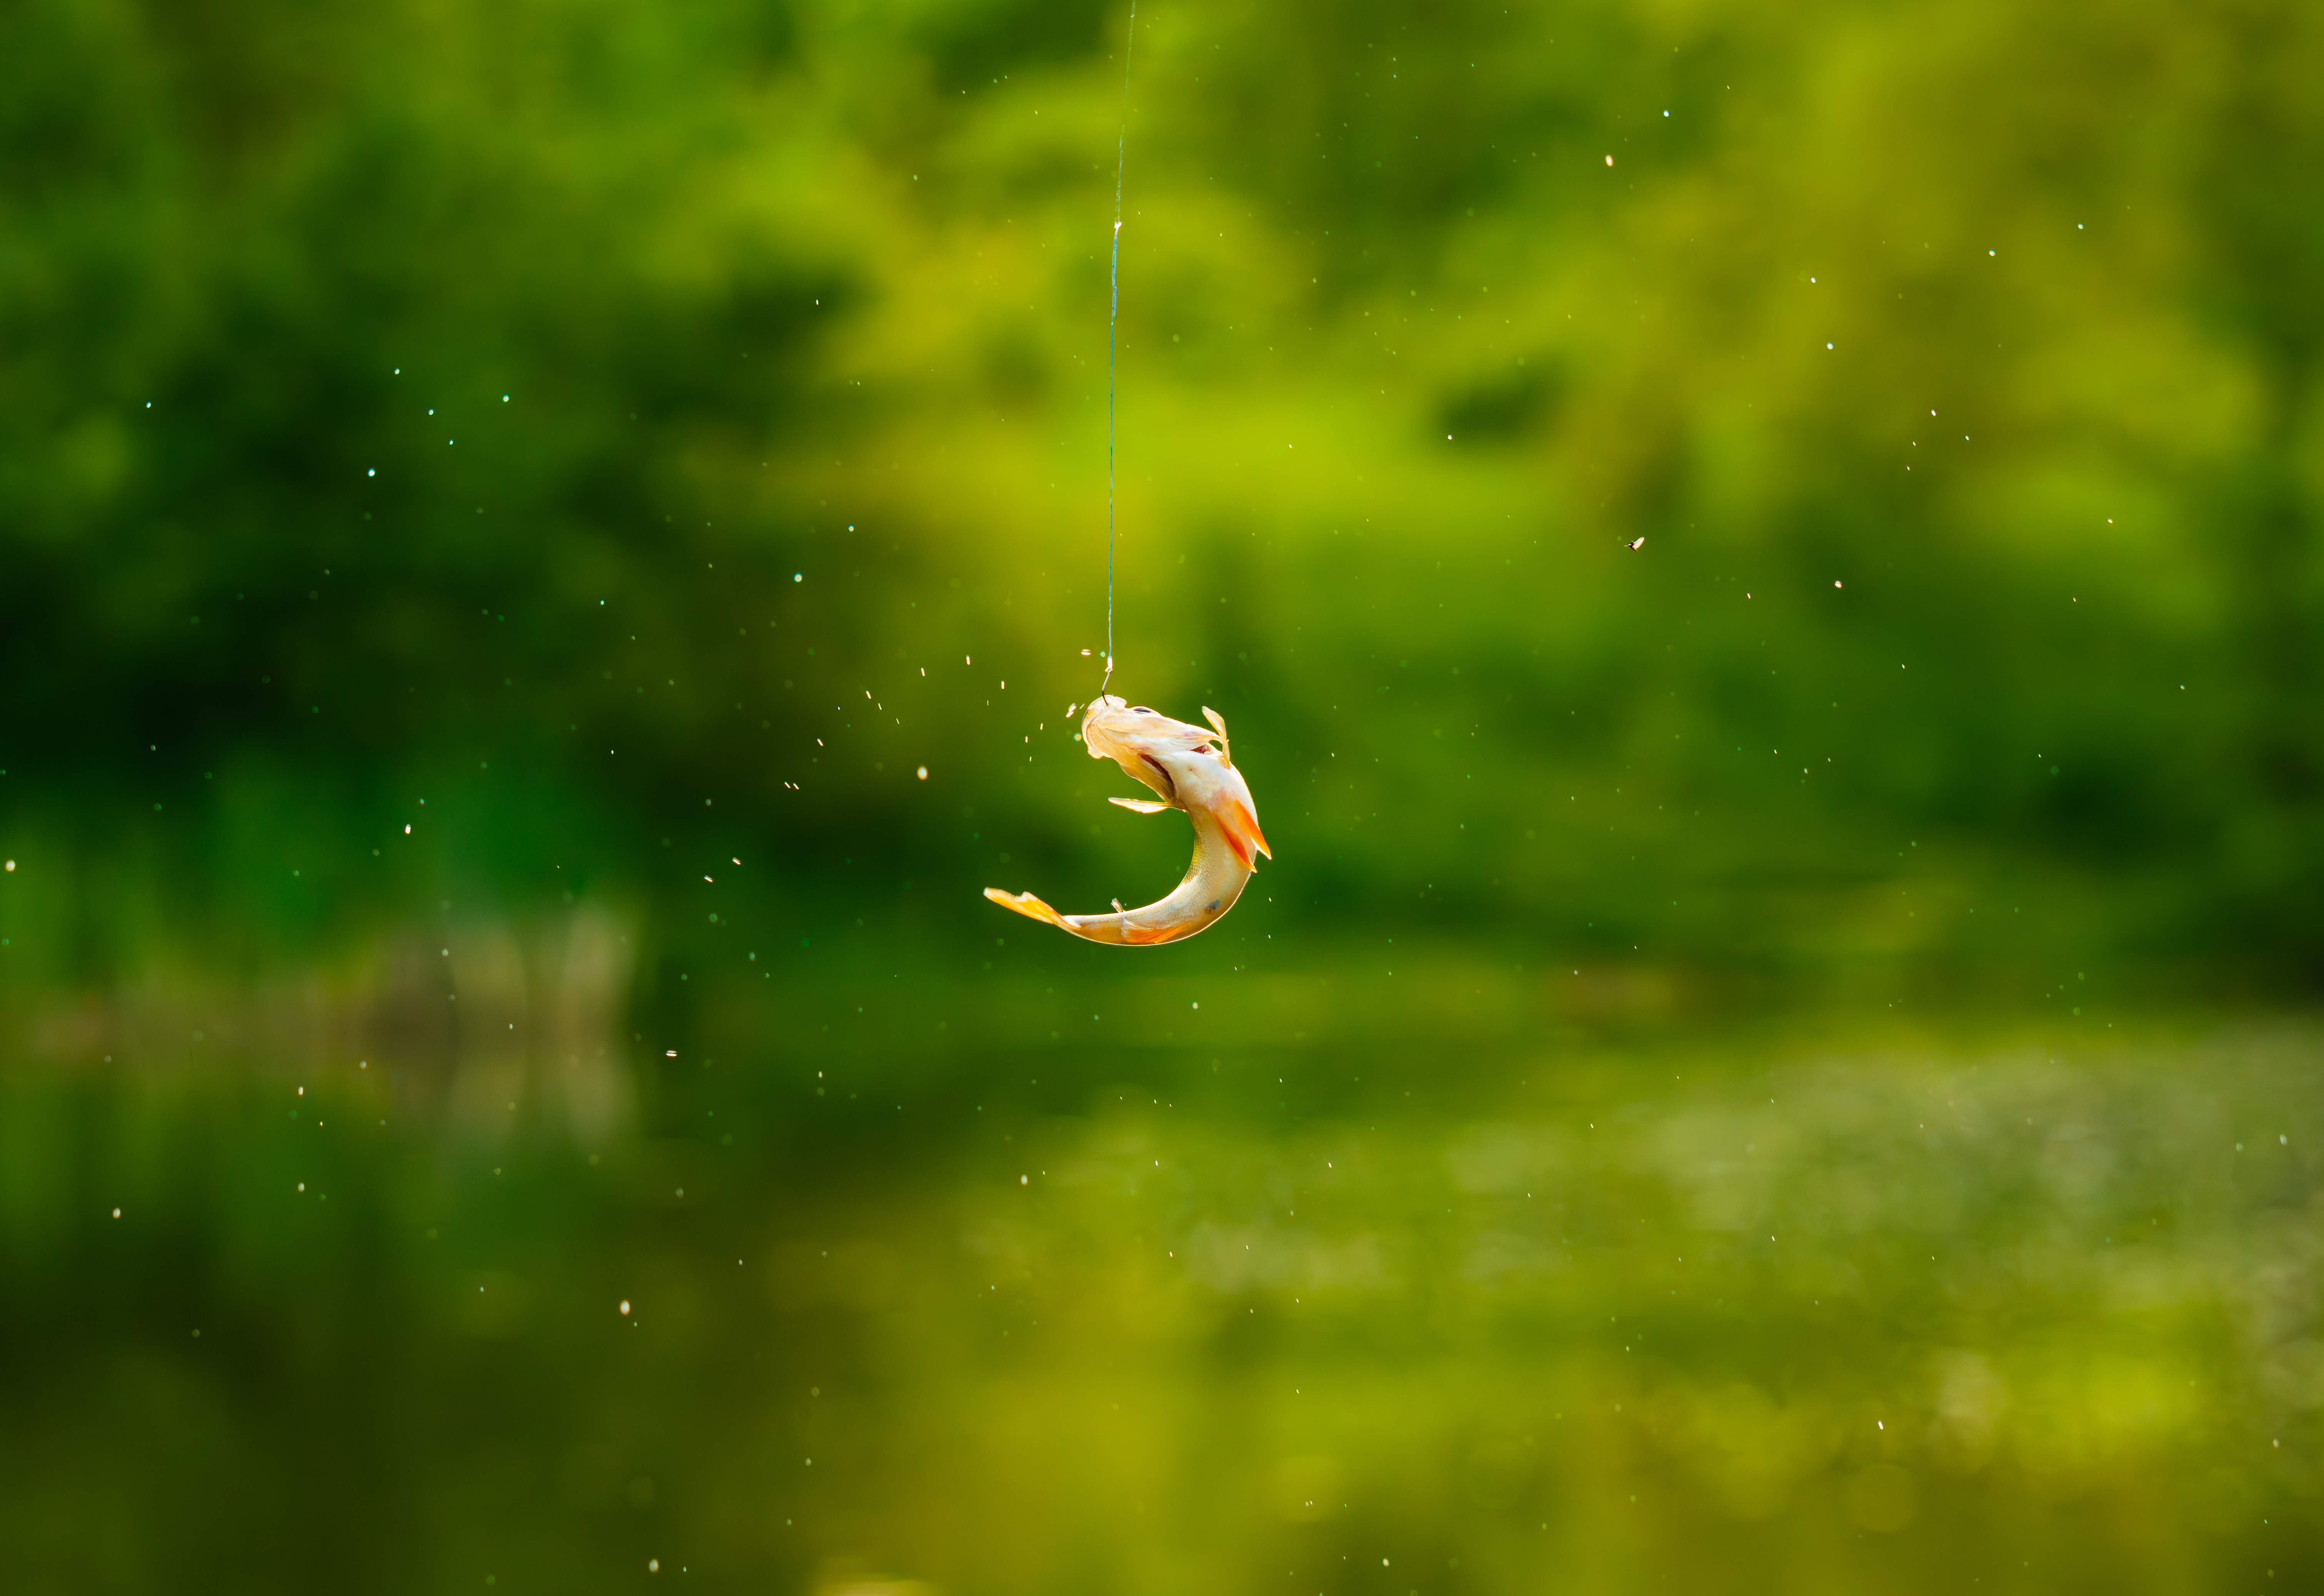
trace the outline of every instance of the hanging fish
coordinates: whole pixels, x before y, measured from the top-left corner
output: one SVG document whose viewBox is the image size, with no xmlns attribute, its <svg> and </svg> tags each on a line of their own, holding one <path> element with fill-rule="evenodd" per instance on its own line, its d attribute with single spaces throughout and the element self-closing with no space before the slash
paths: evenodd
<svg viewBox="0 0 2324 1596">
<path fill-rule="evenodd" d="M 1231 762 L 1225 724 L 1217 712 L 1204 708 L 1211 731 L 1173 720 L 1144 706 L 1131 707 L 1118 697 L 1102 697 L 1085 711 L 1080 734 L 1093 759 L 1113 758 L 1127 773 L 1160 795 L 1160 801 L 1114 797 L 1112 803 L 1146 814 L 1176 808 L 1188 814 L 1196 834 L 1194 857 L 1185 878 L 1169 896 L 1145 907 L 1124 910 L 1116 899 L 1112 913 L 1062 916 L 1036 896 L 987 888 L 984 896 L 1004 907 L 1092 941 L 1126 946 L 1155 945 L 1192 936 L 1219 919 L 1232 907 L 1256 868 L 1255 854 L 1272 855 L 1259 829 L 1249 788 Z"/>
</svg>

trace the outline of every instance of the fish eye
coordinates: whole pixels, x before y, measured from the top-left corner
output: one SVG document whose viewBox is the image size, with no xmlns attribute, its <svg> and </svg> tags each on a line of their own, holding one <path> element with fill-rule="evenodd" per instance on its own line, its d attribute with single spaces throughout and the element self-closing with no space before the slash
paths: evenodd
<svg viewBox="0 0 2324 1596">
<path fill-rule="evenodd" d="M 1141 706 L 1136 706 L 1131 709 L 1131 713 L 1142 715 L 1152 715 L 1156 713 L 1148 707 Z"/>
</svg>

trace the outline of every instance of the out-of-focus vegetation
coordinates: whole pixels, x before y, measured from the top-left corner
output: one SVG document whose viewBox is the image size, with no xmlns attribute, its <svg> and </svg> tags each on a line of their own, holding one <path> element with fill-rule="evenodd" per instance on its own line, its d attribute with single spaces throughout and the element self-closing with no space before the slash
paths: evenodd
<svg viewBox="0 0 2324 1596">
<path fill-rule="evenodd" d="M 0 10 L 0 1528 L 41 1590 L 613 1588 L 650 1576 L 857 1590 L 890 1573 L 956 1591 L 1478 1591 L 1581 1588 L 2221 1590 L 2316 1577 L 2310 1029 L 2195 1047 L 2192 1014 L 2311 996 L 2324 958 L 2324 13 L 2291 4 L 1148 6 L 1123 94 L 1124 11 L 1059 1 L 289 5 L 279 0 L 20 0 Z M 1125 956 L 1005 917 L 978 889 L 1031 889 L 1069 911 L 1160 895 L 1185 861 L 1185 825 L 1108 808 L 1124 781 L 1068 738 L 1106 642 L 1107 265 L 1118 138 L 1127 152 L 1119 342 L 1118 689 L 1174 715 L 1222 711 L 1277 855 L 1231 918 L 1191 945 Z"/>
<path fill-rule="evenodd" d="M 1800 977 L 1872 963 L 2015 971 L 2033 956 L 2212 957 L 2273 979 L 2311 979 L 2324 948 L 2324 575 L 2316 532 L 2324 36 L 2308 7 L 1555 6 L 1152 9 L 1130 82 L 1121 342 L 1120 685 L 1166 708 L 1226 712 L 1282 855 L 1273 926 L 1400 925 Z M 896 921 L 949 944 L 993 880 L 1074 901 L 1138 890 L 1177 848 L 1093 807 L 1104 781 L 1058 733 L 1102 643 L 1105 282 L 1122 17 L 1088 5 L 381 5 L 331 13 L 245 0 L 166 7 L 27 2 L 0 40 L 6 812 L 10 981 L 110 982 L 164 946 L 208 964 L 302 955 L 453 898 L 522 911 L 574 884 L 689 922 L 702 861 L 742 855 L 768 933 Z"/>
</svg>

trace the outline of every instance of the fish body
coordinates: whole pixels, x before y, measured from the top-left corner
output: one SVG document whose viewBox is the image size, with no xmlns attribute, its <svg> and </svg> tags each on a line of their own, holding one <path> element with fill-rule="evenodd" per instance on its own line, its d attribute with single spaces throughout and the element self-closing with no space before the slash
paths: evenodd
<svg viewBox="0 0 2324 1596">
<path fill-rule="evenodd" d="M 1257 855 L 1272 856 L 1258 824 L 1249 786 L 1232 762 L 1223 719 L 1205 707 L 1208 729 L 1179 722 L 1113 697 L 1101 697 L 1084 713 L 1080 734 L 1093 759 L 1110 759 L 1157 795 L 1158 801 L 1117 798 L 1112 802 L 1147 814 L 1176 809 L 1187 813 L 1196 833 L 1193 860 L 1184 879 L 1167 897 L 1141 908 L 1084 915 L 1062 915 L 1034 895 L 987 889 L 984 896 L 1002 906 L 1093 941 L 1121 946 L 1148 946 L 1182 939 L 1204 930 L 1231 909 L 1255 870 Z"/>
</svg>

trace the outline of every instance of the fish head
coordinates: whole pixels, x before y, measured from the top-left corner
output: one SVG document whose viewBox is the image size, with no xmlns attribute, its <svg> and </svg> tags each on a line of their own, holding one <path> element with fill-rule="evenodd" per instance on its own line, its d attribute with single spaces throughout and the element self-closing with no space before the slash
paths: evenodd
<svg viewBox="0 0 2324 1596">
<path fill-rule="evenodd" d="M 1125 700 L 1115 696 L 1102 696 L 1088 704 L 1082 716 L 1080 734 L 1093 759 L 1120 758 L 1114 748 L 1122 733 L 1115 728 L 1130 708 Z"/>
<path fill-rule="evenodd" d="M 1113 759 L 1128 775 L 1154 790 L 1169 807 L 1211 816 L 1222 829 L 1247 866 L 1252 852 L 1268 853 L 1246 780 L 1224 755 L 1224 733 L 1215 727 L 1195 726 L 1110 696 L 1091 705 L 1084 718 L 1082 735 L 1093 758 Z"/>
<path fill-rule="evenodd" d="M 1144 706 L 1133 706 L 1119 697 L 1104 696 L 1090 704 L 1083 715 L 1081 736 L 1093 758 L 1113 759 L 1136 774 L 1144 756 L 1184 749 L 1216 741 L 1209 730 L 1192 726 Z"/>
</svg>

